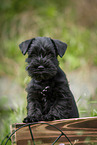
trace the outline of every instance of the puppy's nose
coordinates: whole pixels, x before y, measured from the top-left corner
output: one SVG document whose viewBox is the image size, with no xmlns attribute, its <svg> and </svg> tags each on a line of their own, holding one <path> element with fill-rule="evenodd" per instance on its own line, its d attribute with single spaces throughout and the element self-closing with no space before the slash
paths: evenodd
<svg viewBox="0 0 97 145">
<path fill-rule="evenodd" d="M 41 65 L 37 67 L 39 68 L 37 69 L 39 69 L 43 70 L 44 68 L 45 67 Z"/>
</svg>

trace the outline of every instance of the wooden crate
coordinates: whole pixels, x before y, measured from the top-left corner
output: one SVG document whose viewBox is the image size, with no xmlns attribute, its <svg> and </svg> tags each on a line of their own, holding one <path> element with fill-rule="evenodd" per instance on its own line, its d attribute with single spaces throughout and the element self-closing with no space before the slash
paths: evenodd
<svg viewBox="0 0 97 145">
<path fill-rule="evenodd" d="M 33 133 L 33 136 L 35 141 L 35 145 L 51 145 L 61 133 L 60 131 L 55 128 L 56 127 L 60 129 L 68 137 L 72 144 L 81 145 L 87 144 L 88 145 L 97 145 L 97 117 L 86 117 L 88 118 L 83 118 L 69 119 L 65 119 L 52 121 L 44 122 L 39 122 L 38 124 L 34 124 L 30 126 Z M 17 131 L 16 131 L 12 138 L 12 145 L 34 145 L 31 139 L 31 135 L 29 130 L 29 126 L 21 127 L 28 124 L 21 123 L 17 123 L 12 125 L 11 126 L 11 132 L 19 128 L 22 128 Z M 60 138 L 55 145 L 70 145 L 70 144 L 67 138 L 64 135 L 60 137 Z M 49 125 L 45 123 L 49 123 L 51 125 Z M 53 125 L 55 126 L 50 126 Z"/>
</svg>

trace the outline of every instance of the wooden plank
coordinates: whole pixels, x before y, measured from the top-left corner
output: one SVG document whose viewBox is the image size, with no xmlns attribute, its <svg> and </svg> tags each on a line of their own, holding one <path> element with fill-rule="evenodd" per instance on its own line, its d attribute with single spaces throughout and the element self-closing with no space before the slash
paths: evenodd
<svg viewBox="0 0 97 145">
<path fill-rule="evenodd" d="M 70 140 L 72 144 L 81 145 L 82 145 L 86 144 L 91 145 L 91 143 L 95 143 L 92 145 L 96 145 L 97 143 L 97 117 L 89 117 L 87 118 L 66 119 L 52 121 L 44 122 L 39 122 L 39 124 L 37 124 L 31 125 L 31 130 L 33 131 L 33 135 L 35 140 L 36 145 L 40 144 L 41 145 L 51 145 L 57 137 L 61 134 L 57 129 L 52 126 L 50 126 L 47 124 L 40 124 L 43 123 L 48 123 L 55 126 L 56 127 L 63 131 Z M 14 142 L 16 142 L 16 145 L 33 145 L 32 141 L 31 140 L 31 136 L 29 131 L 29 127 L 27 126 L 22 128 L 15 133 L 15 137 L 16 138 L 12 139 L 14 145 Z M 62 136 L 55 145 L 59 145 L 61 143 L 68 145 L 71 145 L 65 136 Z M 17 123 L 12 125 L 12 129 L 17 129 L 22 126 L 26 124 L 23 123 Z"/>
</svg>

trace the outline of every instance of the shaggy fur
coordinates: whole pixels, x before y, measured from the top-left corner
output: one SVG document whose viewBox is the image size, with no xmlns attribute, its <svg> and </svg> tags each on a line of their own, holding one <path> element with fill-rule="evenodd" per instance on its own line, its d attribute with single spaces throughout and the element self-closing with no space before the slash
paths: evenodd
<svg viewBox="0 0 97 145">
<path fill-rule="evenodd" d="M 33 122 L 45 120 L 49 121 L 53 120 L 69 118 L 74 118 L 79 117 L 79 116 L 76 104 L 73 96 L 69 88 L 68 82 L 65 73 L 60 69 L 59 64 L 57 58 L 58 54 L 61 58 L 63 56 L 66 50 L 67 46 L 66 44 L 58 40 L 51 39 L 47 37 L 38 37 L 22 42 L 19 46 L 21 50 L 24 55 L 28 52 L 28 59 L 27 57 L 26 61 L 28 64 L 26 68 L 30 77 L 32 78 L 31 82 L 28 84 L 27 91 L 28 94 L 27 99 L 27 117 L 22 121 L 26 123 L 30 122 Z"/>
</svg>

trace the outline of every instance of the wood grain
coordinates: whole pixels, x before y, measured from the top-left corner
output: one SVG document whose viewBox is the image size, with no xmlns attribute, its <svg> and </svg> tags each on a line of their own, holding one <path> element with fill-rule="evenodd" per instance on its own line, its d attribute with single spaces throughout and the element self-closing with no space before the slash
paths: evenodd
<svg viewBox="0 0 97 145">
<path fill-rule="evenodd" d="M 43 123 L 48 123 L 55 126 L 56 127 L 63 131 L 70 140 L 72 144 L 81 145 L 87 144 L 88 145 L 97 145 L 97 117 L 87 117 L 89 118 L 85 118 L 67 119 L 59 120 L 44 122 L 39 122 L 39 124 L 37 124 L 31 125 L 31 130 L 32 130 L 36 145 L 40 144 L 41 145 L 51 145 L 54 141 L 61 133 L 57 129 L 53 127 L 48 125 L 49 124 L 40 124 Z M 16 143 L 16 145 L 33 145 L 32 141 L 31 140 L 31 136 L 29 131 L 29 127 L 27 126 L 22 128 L 15 133 L 15 137 L 13 138 L 12 139 L 13 144 Z M 62 136 L 55 145 L 60 145 L 58 144 L 63 143 L 66 145 L 70 145 L 70 144 L 66 138 L 65 136 Z M 12 129 L 10 130 L 12 131 L 19 128 L 20 127 L 26 124 L 22 123 L 16 123 L 11 126 Z"/>
</svg>

